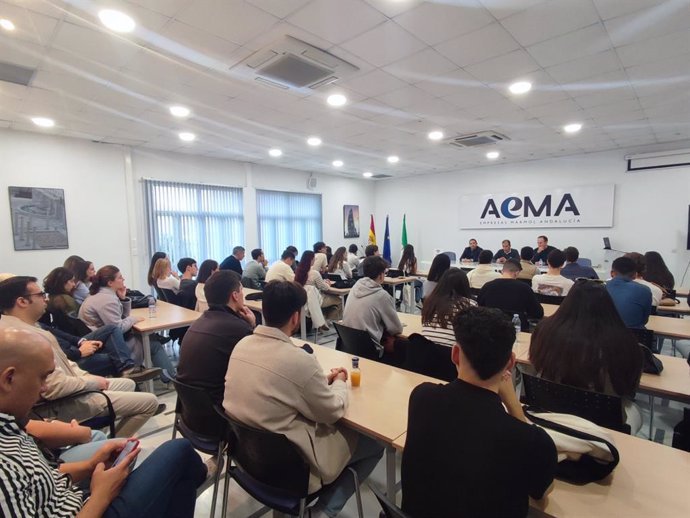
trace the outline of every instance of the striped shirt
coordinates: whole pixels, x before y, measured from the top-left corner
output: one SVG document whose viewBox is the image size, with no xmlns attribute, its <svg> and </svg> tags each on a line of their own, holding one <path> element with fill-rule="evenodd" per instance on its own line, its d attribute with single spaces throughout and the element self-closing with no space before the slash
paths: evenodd
<svg viewBox="0 0 690 518">
<path fill-rule="evenodd" d="M 426 338 L 440 345 L 452 347 L 455 343 L 455 338 L 454 331 L 451 324 L 449 327 L 443 327 L 437 319 L 435 314 L 431 321 L 422 323 L 422 330 L 421 334 Z M 470 299 L 466 299 L 464 304 L 460 304 L 455 308 L 454 315 L 469 302 L 469 305 L 476 306 L 476 301 Z"/>
<path fill-rule="evenodd" d="M 66 518 L 76 516 L 83 507 L 82 492 L 72 488 L 71 477 L 50 467 L 31 437 L 19 427 L 14 417 L 0 412 L 0 515 L 4 517 L 21 518 L 37 517 L 54 518 Z"/>
</svg>

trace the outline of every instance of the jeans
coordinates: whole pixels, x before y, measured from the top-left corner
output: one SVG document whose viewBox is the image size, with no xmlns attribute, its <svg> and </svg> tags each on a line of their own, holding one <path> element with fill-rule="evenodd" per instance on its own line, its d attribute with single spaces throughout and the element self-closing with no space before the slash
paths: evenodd
<svg viewBox="0 0 690 518">
<path fill-rule="evenodd" d="M 91 441 L 84 444 L 79 444 L 62 451 L 58 458 L 64 462 L 69 463 L 88 460 L 105 444 L 106 439 L 106 435 L 102 432 L 98 430 L 92 430 L 91 435 Z M 122 439 L 114 439 L 120 441 Z"/>
<path fill-rule="evenodd" d="M 115 324 L 109 324 L 99 328 L 84 336 L 84 340 L 95 340 L 103 342 L 103 346 L 100 351 L 88 357 L 81 359 L 78 363 L 81 368 L 93 374 L 100 375 L 118 374 L 124 370 L 134 367 L 135 363 L 132 357 L 121 330 Z"/>
<path fill-rule="evenodd" d="M 320 494 L 314 509 L 321 510 L 330 517 L 336 517 L 356 490 L 353 475 L 348 468 L 353 468 L 356 472 L 360 483 L 364 481 L 374 469 L 383 455 L 384 447 L 374 439 L 360 434 L 358 440 L 357 446 L 347 466 L 340 474 L 337 479 L 323 490 Z"/>
<path fill-rule="evenodd" d="M 104 513 L 103 518 L 193 518 L 196 500 L 196 491 L 206 478 L 207 470 L 200 458 L 186 439 L 177 439 L 166 442 L 157 448 L 136 470 L 131 473 L 119 494 Z"/>
</svg>

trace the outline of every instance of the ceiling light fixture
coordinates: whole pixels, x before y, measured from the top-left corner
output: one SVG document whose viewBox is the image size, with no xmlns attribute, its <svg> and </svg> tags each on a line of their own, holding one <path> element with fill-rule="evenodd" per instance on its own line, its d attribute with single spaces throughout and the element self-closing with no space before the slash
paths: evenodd
<svg viewBox="0 0 690 518">
<path fill-rule="evenodd" d="M 428 139 L 435 141 L 437 141 L 443 139 L 444 135 L 442 131 L 435 130 L 428 133 Z"/>
<path fill-rule="evenodd" d="M 188 108 L 180 105 L 174 105 L 169 108 L 170 113 L 174 116 L 180 118 L 185 118 L 189 116 L 191 112 L 192 111 Z"/>
<path fill-rule="evenodd" d="M 362 176 L 366 178 L 371 178 L 373 175 L 373 173 L 368 171 L 362 173 Z"/>
<path fill-rule="evenodd" d="M 0 19 L 0 27 L 5 30 L 8 31 L 13 31 L 15 30 L 15 26 L 13 22 L 7 19 Z"/>
<path fill-rule="evenodd" d="M 387 157 L 387 162 L 393 164 L 398 163 L 399 161 L 399 157 L 394 155 Z"/>
<path fill-rule="evenodd" d="M 136 24 L 132 18 L 123 12 L 111 9 L 104 9 L 98 12 L 98 16 L 102 24 L 113 31 L 121 33 L 128 33 L 133 31 L 136 26 Z"/>
<path fill-rule="evenodd" d="M 194 133 L 188 132 L 180 132 L 178 135 L 181 140 L 185 142 L 192 142 L 196 139 L 196 135 Z"/>
<path fill-rule="evenodd" d="M 282 156 L 283 153 L 281 149 L 277 148 L 271 148 L 268 153 L 272 157 L 277 157 L 275 158 Z"/>
<path fill-rule="evenodd" d="M 52 119 L 44 117 L 35 117 L 31 119 L 34 124 L 40 127 L 46 128 L 50 128 L 54 126 L 56 122 Z"/>
<path fill-rule="evenodd" d="M 497 151 L 491 151 L 486 153 L 486 158 L 493 160 L 497 159 L 500 155 L 501 154 Z"/>
<path fill-rule="evenodd" d="M 322 141 L 319 137 L 313 136 L 312 136 L 307 139 L 307 144 L 314 147 L 321 145 Z"/>
<path fill-rule="evenodd" d="M 525 81 L 517 81 L 519 82 L 512 83 L 509 87 L 510 92 L 517 95 L 521 95 L 526 93 L 530 91 L 532 87 L 532 83 Z"/>
<path fill-rule="evenodd" d="M 563 129 L 565 132 L 571 134 L 576 133 L 580 131 L 582 127 L 582 123 L 571 123 L 564 126 Z"/>
<path fill-rule="evenodd" d="M 336 107 L 340 107 L 346 104 L 347 102 L 347 98 L 342 94 L 332 94 L 327 97 L 327 103 L 331 106 Z"/>
<path fill-rule="evenodd" d="M 336 167 L 342 167 L 344 164 L 345 163 L 341 160 L 334 160 L 332 163 L 333 166 Z"/>
</svg>

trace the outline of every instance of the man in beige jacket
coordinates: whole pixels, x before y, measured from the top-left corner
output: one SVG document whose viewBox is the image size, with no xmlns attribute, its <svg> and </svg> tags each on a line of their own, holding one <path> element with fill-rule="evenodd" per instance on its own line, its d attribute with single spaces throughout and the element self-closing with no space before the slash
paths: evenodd
<svg viewBox="0 0 690 518">
<path fill-rule="evenodd" d="M 105 378 L 89 374 L 67 358 L 53 335 L 37 326 L 38 321 L 45 311 L 47 306 L 45 296 L 34 277 L 18 276 L 0 282 L 0 329 L 10 328 L 29 329 L 46 337 L 50 343 L 53 351 L 56 369 L 48 376 L 43 399 L 53 400 L 84 390 L 102 390 L 108 395 L 119 420 L 116 426 L 117 437 L 130 437 L 158 410 L 158 401 L 155 395 L 148 393 L 134 392 L 136 387 L 134 381 L 126 378 Z M 50 406 L 43 417 L 47 417 L 67 422 L 73 420 L 82 421 L 98 416 L 108 416 L 106 399 L 96 394 L 91 394 Z"/>
<path fill-rule="evenodd" d="M 374 440 L 338 424 L 348 406 L 347 370 L 343 368 L 332 369 L 326 376 L 309 346 L 296 346 L 289 338 L 298 328 L 300 310 L 306 302 L 306 293 L 302 287 L 292 282 L 274 281 L 266 286 L 263 293 L 263 313 L 265 325 L 257 327 L 253 334 L 238 342 L 229 361 L 225 382 L 224 409 L 230 416 L 250 426 L 283 434 L 299 449 L 310 466 L 309 492 L 313 493 L 326 485 L 317 502 L 309 511 L 309 517 L 333 517 L 337 515 L 355 490 L 353 478 L 347 467 L 355 469 L 361 482 L 370 474 L 382 456 L 383 447 Z"/>
</svg>

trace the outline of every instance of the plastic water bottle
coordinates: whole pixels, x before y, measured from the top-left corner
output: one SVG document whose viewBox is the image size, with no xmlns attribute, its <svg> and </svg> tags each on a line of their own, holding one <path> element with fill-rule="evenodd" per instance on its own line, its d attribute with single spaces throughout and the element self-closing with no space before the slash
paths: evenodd
<svg viewBox="0 0 690 518">
<path fill-rule="evenodd" d="M 512 323 L 515 329 L 516 337 L 515 342 L 517 345 L 518 341 L 519 334 L 521 331 L 521 322 L 520 318 L 518 314 L 514 314 L 512 319 Z"/>
<path fill-rule="evenodd" d="M 156 299 L 152 297 L 149 297 L 148 304 L 148 314 L 149 318 L 156 318 Z"/>
</svg>

